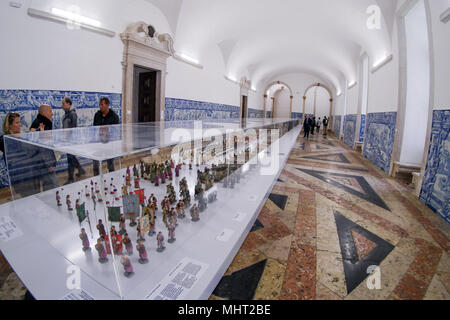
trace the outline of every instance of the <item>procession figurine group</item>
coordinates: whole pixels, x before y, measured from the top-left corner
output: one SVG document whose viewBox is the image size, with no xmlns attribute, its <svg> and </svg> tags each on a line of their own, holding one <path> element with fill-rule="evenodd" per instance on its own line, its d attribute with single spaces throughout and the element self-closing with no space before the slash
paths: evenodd
<svg viewBox="0 0 450 320">
<path fill-rule="evenodd" d="M 201 213 L 206 209 L 208 204 L 217 200 L 217 191 L 209 192 L 207 198 L 204 193 L 213 187 L 213 183 L 219 181 L 228 175 L 232 170 L 225 170 L 231 166 L 222 165 L 218 166 L 213 164 L 212 169 L 207 168 L 203 171 L 197 170 L 197 181 L 194 195 L 196 202 L 191 206 L 191 197 L 187 181 L 184 176 L 179 182 L 179 197 L 178 201 L 175 189 L 172 183 L 173 179 L 173 168 L 177 177 L 179 177 L 182 164 L 175 165 L 173 161 L 167 161 L 159 164 L 155 162 L 148 164 L 140 160 L 139 166 L 133 165 L 131 174 L 130 167 L 127 167 L 122 186 L 122 197 L 128 196 L 132 192 L 132 175 L 134 180 L 134 189 L 137 190 L 141 187 L 140 183 L 141 179 L 149 181 L 156 186 L 160 184 L 166 184 L 167 178 L 170 182 L 166 185 L 166 194 L 160 203 L 162 214 L 162 221 L 167 229 L 168 242 L 173 244 L 176 240 L 176 228 L 178 224 L 178 218 L 184 219 L 186 215 L 185 210 L 189 209 L 192 222 L 199 222 Z M 100 218 L 96 227 L 100 236 L 95 245 L 99 262 L 104 263 L 108 262 L 108 254 L 111 254 L 110 241 L 113 247 L 112 252 L 121 257 L 120 261 L 124 268 L 124 275 L 129 278 L 135 273 L 130 258 L 134 253 L 134 247 L 127 231 L 125 215 L 121 213 L 117 232 L 116 228 L 113 224 L 108 236 L 103 222 Z M 155 220 L 157 219 L 158 201 L 154 194 L 150 194 L 147 201 L 145 197 L 141 199 L 142 211 L 142 217 L 148 217 L 147 235 L 151 237 L 156 234 L 157 252 L 163 252 L 166 248 L 164 244 L 165 238 L 162 231 L 156 231 Z M 137 218 L 130 218 L 130 227 L 136 227 L 137 235 L 137 243 L 135 248 L 139 255 L 139 264 L 145 264 L 149 263 L 147 249 L 144 244 L 145 240 L 144 233 L 147 231 L 141 230 L 141 220 L 137 223 Z M 91 191 L 86 184 L 84 192 L 87 198 L 91 198 L 95 208 L 96 202 L 103 202 L 102 194 L 97 183 L 90 180 Z M 105 203 L 109 206 L 108 193 L 116 200 L 120 199 L 112 177 L 108 188 L 106 179 L 104 183 Z M 83 227 L 79 236 L 82 242 L 83 251 L 91 250 L 88 235 Z M 67 210 L 73 211 L 69 194 L 66 198 Z M 57 206 L 61 206 L 61 196 L 58 190 L 56 196 Z M 80 191 L 75 204 L 76 209 L 80 206 Z M 189 164 L 189 169 L 192 170 L 192 164 Z"/>
</svg>

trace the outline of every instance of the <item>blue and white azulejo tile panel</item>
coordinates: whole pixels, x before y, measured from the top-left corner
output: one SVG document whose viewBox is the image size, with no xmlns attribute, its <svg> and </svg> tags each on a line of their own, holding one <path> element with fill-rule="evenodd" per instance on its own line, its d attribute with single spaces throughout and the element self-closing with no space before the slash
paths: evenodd
<svg viewBox="0 0 450 320">
<path fill-rule="evenodd" d="M 430 145 L 425 174 L 420 195 L 420 199 L 435 212 L 441 216 L 447 223 L 450 223 L 450 134 L 450 110 L 435 110 L 433 113 L 433 120 Z"/>
<path fill-rule="evenodd" d="M 248 111 L 248 118 L 263 118 L 264 114 L 264 110 L 261 110 L 249 108 Z"/>
<path fill-rule="evenodd" d="M 338 115 L 340 116 L 335 116 L 334 121 L 334 133 L 335 137 L 339 139 L 340 137 L 340 129 L 342 116 Z"/>
<path fill-rule="evenodd" d="M 240 107 L 233 106 L 222 104 L 218 104 L 206 102 L 171 98 L 165 98 L 165 121 L 194 120 L 215 120 L 238 119 L 239 115 Z"/>
<path fill-rule="evenodd" d="M 344 143 L 351 147 L 353 147 L 355 139 L 356 125 L 357 119 L 357 115 L 346 115 L 344 118 Z"/>
<path fill-rule="evenodd" d="M 366 116 L 367 115 L 363 114 L 361 116 L 361 123 L 360 127 L 359 138 L 358 140 L 361 144 L 364 140 L 364 137 L 366 121 Z"/>
<path fill-rule="evenodd" d="M 397 113 L 395 112 L 388 112 L 386 113 L 371 113 L 367 115 L 366 134 L 364 144 L 364 156 L 387 173 L 389 174 L 394 142 Z"/>
<path fill-rule="evenodd" d="M 294 112 L 291 114 L 291 118 L 294 119 L 302 119 L 303 117 L 303 113 L 298 113 Z"/>
</svg>

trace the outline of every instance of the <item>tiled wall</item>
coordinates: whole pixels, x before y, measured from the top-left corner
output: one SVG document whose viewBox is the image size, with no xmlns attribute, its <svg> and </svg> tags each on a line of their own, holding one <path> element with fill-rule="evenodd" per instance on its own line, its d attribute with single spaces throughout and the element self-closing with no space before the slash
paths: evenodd
<svg viewBox="0 0 450 320">
<path fill-rule="evenodd" d="M 344 118 L 344 143 L 353 148 L 355 139 L 356 128 L 357 116 L 359 115 L 346 115 Z"/>
<path fill-rule="evenodd" d="M 61 100 L 65 97 L 71 97 L 73 104 L 77 109 L 78 121 L 78 126 L 90 126 L 93 122 L 94 115 L 99 109 L 99 100 L 103 97 L 109 97 L 111 104 L 111 108 L 121 117 L 121 94 L 113 93 L 92 92 L 70 91 L 42 90 L 0 90 L 0 125 L 2 135 L 3 133 L 3 122 L 7 113 L 12 112 L 21 114 L 21 124 L 22 130 L 27 132 L 38 113 L 38 109 L 41 104 L 50 104 L 53 108 L 53 123 L 54 129 L 58 129 L 62 128 L 62 120 L 64 113 L 61 107 Z M 9 186 L 7 173 L 3 154 L 0 158 L 0 187 Z M 59 161 L 57 167 L 57 171 L 67 170 L 67 161 L 64 155 Z"/>
<path fill-rule="evenodd" d="M 266 118 L 271 118 L 271 111 L 266 111 Z"/>
<path fill-rule="evenodd" d="M 430 145 L 426 169 L 421 192 L 420 199 L 450 224 L 450 134 L 450 110 L 437 110 L 433 112 L 433 120 Z"/>
<path fill-rule="evenodd" d="M 264 110 L 261 110 L 249 108 L 248 111 L 248 118 L 263 118 L 264 116 Z"/>
<path fill-rule="evenodd" d="M 367 115 L 363 114 L 361 116 L 361 122 L 359 136 L 358 142 L 362 143 L 364 139 L 365 128 L 366 122 L 366 116 Z"/>
<path fill-rule="evenodd" d="M 181 99 L 170 98 L 166 98 L 165 103 L 165 121 L 192 120 L 224 119 L 238 119 L 239 115 L 240 107 L 221 104 Z"/>
<path fill-rule="evenodd" d="M 302 119 L 303 115 L 303 113 L 298 113 L 294 112 L 291 114 L 291 118 L 296 119 Z"/>
<path fill-rule="evenodd" d="M 340 128 L 342 117 L 342 116 L 338 115 L 340 116 L 335 116 L 334 121 L 334 133 L 335 137 L 339 139 L 340 137 Z"/>
<path fill-rule="evenodd" d="M 364 156 L 387 173 L 390 171 L 391 155 L 392 155 L 395 135 L 396 120 L 397 114 L 396 112 L 392 112 L 388 113 L 372 113 L 367 115 L 367 119 L 364 144 Z"/>
</svg>

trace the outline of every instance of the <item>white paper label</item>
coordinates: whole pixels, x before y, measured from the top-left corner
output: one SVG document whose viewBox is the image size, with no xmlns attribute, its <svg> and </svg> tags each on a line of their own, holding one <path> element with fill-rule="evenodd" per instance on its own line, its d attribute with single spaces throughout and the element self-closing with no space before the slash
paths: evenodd
<svg viewBox="0 0 450 320">
<path fill-rule="evenodd" d="M 96 300 L 90 294 L 85 291 L 81 289 L 82 290 L 75 290 L 71 292 L 62 298 L 61 300 Z"/>
<path fill-rule="evenodd" d="M 16 224 L 8 217 L 4 216 L 0 217 L 0 238 L 3 242 L 7 242 L 23 235 L 22 231 L 18 228 Z"/>
<path fill-rule="evenodd" d="M 190 291 L 200 279 L 209 265 L 190 258 L 184 258 L 169 274 L 165 276 L 163 280 L 144 298 L 147 300 L 183 300 Z"/>
<path fill-rule="evenodd" d="M 234 232 L 233 230 L 228 229 L 224 229 L 216 238 L 216 240 L 220 241 L 225 242 L 229 241 Z"/>
</svg>

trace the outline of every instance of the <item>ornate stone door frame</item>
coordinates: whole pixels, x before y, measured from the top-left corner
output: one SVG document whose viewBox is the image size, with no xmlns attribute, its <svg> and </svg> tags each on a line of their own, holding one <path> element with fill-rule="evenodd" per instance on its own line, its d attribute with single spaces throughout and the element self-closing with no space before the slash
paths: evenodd
<svg viewBox="0 0 450 320">
<path fill-rule="evenodd" d="M 143 22 L 137 22 L 127 27 L 126 31 L 119 36 L 124 44 L 124 49 L 122 65 L 123 67 L 122 92 L 122 103 L 123 123 L 126 124 L 132 123 L 136 116 L 133 114 L 138 112 L 137 107 L 133 99 L 134 71 L 134 67 L 137 66 L 157 71 L 156 100 L 156 113 L 155 117 L 156 121 L 164 121 L 165 99 L 165 84 L 167 65 L 167 59 L 175 53 L 173 47 L 173 40 L 169 34 L 157 34 L 151 26 Z"/>
</svg>

